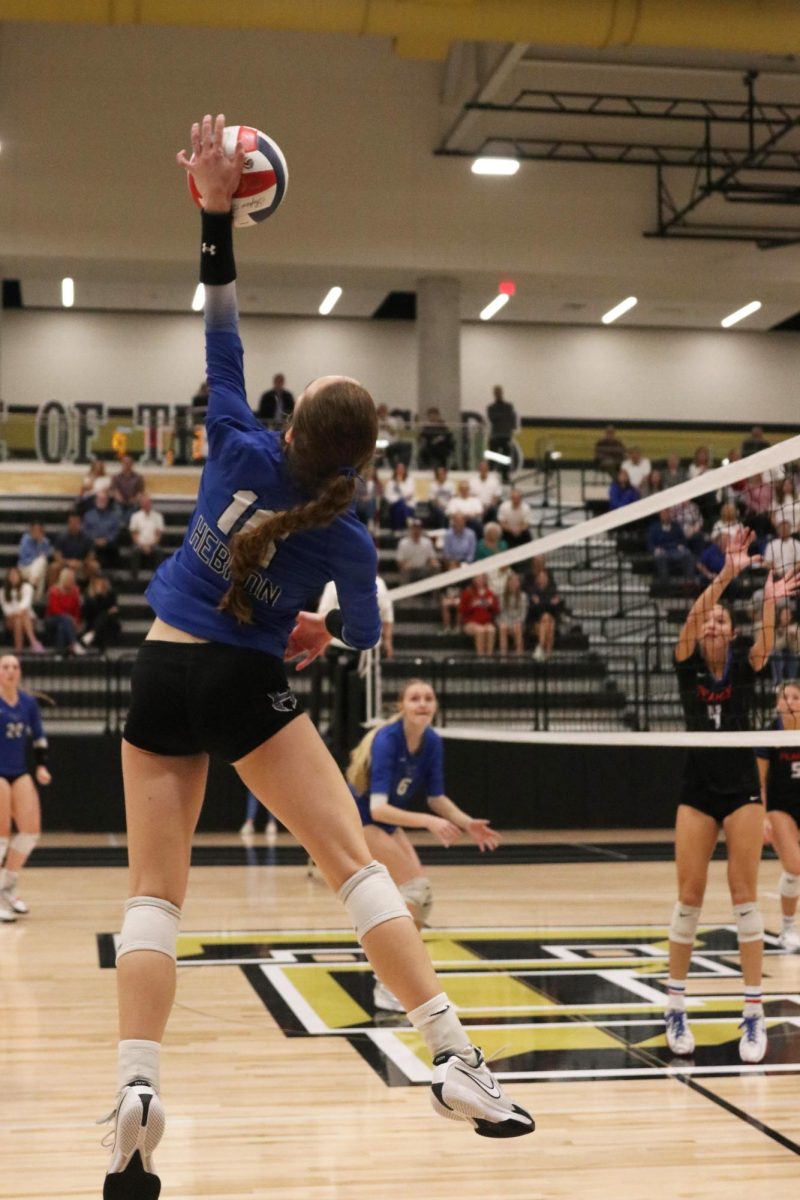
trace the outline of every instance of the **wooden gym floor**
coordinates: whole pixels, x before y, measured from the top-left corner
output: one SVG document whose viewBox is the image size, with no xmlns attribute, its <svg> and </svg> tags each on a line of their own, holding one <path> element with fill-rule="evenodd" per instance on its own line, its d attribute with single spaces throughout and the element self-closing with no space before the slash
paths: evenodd
<svg viewBox="0 0 800 1200">
<path fill-rule="evenodd" d="M 178 995 L 163 1054 L 162 1083 L 169 1124 L 157 1157 L 164 1200 L 444 1200 L 453 1196 L 486 1200 L 666 1200 L 746 1196 L 783 1200 L 800 1181 L 800 960 L 770 952 L 765 963 L 771 1050 L 762 1067 L 741 1069 L 736 1052 L 740 989 L 722 860 L 714 862 L 690 989 L 698 1048 L 693 1064 L 670 1062 L 658 1018 L 662 1005 L 665 927 L 675 897 L 667 831 L 623 835 L 588 831 L 510 837 L 501 857 L 481 862 L 468 853 L 431 854 L 429 873 L 437 896 L 428 948 L 448 979 L 445 985 L 514 1097 L 534 1111 L 538 1130 L 529 1138 L 495 1143 L 432 1116 L 424 1084 L 428 1065 L 408 1025 L 374 1018 L 369 972 L 335 901 L 284 834 L 272 848 L 258 835 L 244 847 L 239 837 L 200 836 L 179 945 Z M 108 1111 L 114 1098 L 116 1029 L 113 940 L 126 887 L 122 838 L 46 836 L 23 880 L 32 915 L 0 929 L 0 1020 L 2 1024 L 0 1196 L 5 1200 L 100 1197 L 106 1158 L 94 1120 Z M 777 863 L 762 865 L 762 901 L 768 930 L 778 928 Z"/>
</svg>

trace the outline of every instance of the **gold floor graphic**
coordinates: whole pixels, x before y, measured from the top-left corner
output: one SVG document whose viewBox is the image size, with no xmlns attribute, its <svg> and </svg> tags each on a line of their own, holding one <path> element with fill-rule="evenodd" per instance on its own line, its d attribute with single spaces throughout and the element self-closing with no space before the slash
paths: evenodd
<svg viewBox="0 0 800 1200">
<path fill-rule="evenodd" d="M 741 987 L 734 927 L 701 927 L 690 971 L 688 1011 L 697 1045 L 693 1059 L 673 1060 L 667 1047 L 661 1017 L 665 1001 L 667 930 L 664 926 L 586 926 L 582 927 L 438 929 L 424 934 L 428 950 L 463 1021 L 501 1079 L 529 1081 L 651 1077 L 673 1073 L 706 1076 L 760 1072 L 800 1072 L 800 994 L 771 991 L 769 965 L 778 943 L 773 935 L 766 938 L 765 1008 L 769 1032 L 768 1058 L 756 1067 L 742 1066 L 738 1053 Z M 377 1012 L 372 1000 L 374 980 L 363 952 L 349 931 L 182 933 L 178 940 L 178 964 L 186 968 L 238 965 L 277 1023 L 288 1036 L 345 1036 L 391 1086 L 429 1082 L 431 1063 L 424 1045 L 404 1017 Z M 100 966 L 113 966 L 116 935 L 98 935 Z"/>
</svg>

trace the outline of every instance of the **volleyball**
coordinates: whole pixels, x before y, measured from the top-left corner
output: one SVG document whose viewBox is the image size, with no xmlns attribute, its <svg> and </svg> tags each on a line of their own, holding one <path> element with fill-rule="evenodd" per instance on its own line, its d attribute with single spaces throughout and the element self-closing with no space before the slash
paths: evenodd
<svg viewBox="0 0 800 1200">
<path fill-rule="evenodd" d="M 239 185 L 234 195 L 232 205 L 234 226 L 241 228 L 256 225 L 275 213 L 285 197 L 288 180 L 288 171 L 284 155 L 275 141 L 256 128 L 238 125 L 225 127 L 223 134 L 223 149 L 229 157 L 233 156 L 237 141 L 241 142 L 245 152 L 244 167 Z M 197 206 L 202 208 L 203 200 L 192 174 L 188 172 L 187 176 L 190 193 Z"/>
</svg>

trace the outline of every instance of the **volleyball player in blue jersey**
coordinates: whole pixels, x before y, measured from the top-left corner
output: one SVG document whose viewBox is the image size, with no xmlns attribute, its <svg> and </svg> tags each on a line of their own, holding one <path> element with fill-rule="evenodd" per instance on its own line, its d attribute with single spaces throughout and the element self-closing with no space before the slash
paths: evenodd
<svg viewBox="0 0 800 1200">
<path fill-rule="evenodd" d="M 36 785 L 30 773 L 28 763 L 29 743 L 33 745 L 35 781 L 41 785 L 48 785 L 52 780 L 47 767 L 47 745 L 37 701 L 33 696 L 20 689 L 21 671 L 19 660 L 13 655 L 5 655 L 0 658 L 0 922 L 10 922 L 29 912 L 27 904 L 17 895 L 17 877 L 39 839 L 41 827 L 40 805 Z M 16 832 L 11 836 L 12 820 Z"/>
<path fill-rule="evenodd" d="M 193 175 L 205 206 L 202 216 L 201 280 L 206 286 L 206 358 L 210 393 L 206 423 L 209 451 L 189 529 L 177 554 L 160 566 L 147 594 L 156 616 L 133 670 L 131 704 L 122 747 L 130 869 L 130 894 L 118 943 L 119 1065 L 114 1147 L 104 1187 L 104 1198 L 157 1197 L 161 1188 L 150 1157 L 165 1128 L 159 1077 L 159 1047 L 174 998 L 177 931 L 187 883 L 192 838 L 202 803 L 210 752 L 231 761 L 243 781 L 302 843 L 344 903 L 374 970 L 400 998 L 434 1059 L 432 1102 L 439 1115 L 466 1121 L 485 1136 L 514 1136 L 532 1131 L 532 1117 L 505 1097 L 442 991 L 403 899 L 383 866 L 370 859 L 355 805 L 340 772 L 287 682 L 283 658 L 297 658 L 304 668 L 324 650 L 333 634 L 357 650 L 374 646 L 381 634 L 376 595 L 376 553 L 370 537 L 351 509 L 357 473 L 372 459 L 378 423 L 372 398 L 357 382 L 339 375 L 319 378 L 304 388 L 284 438 L 259 426 L 246 400 L 237 312 L 230 207 L 244 161 L 241 145 L 230 159 L 222 149 L 223 116 L 191 127 L 192 157 L 179 153 L 178 163 Z M 335 581 L 341 607 L 323 618 L 302 609 L 330 578 Z"/>
<path fill-rule="evenodd" d="M 445 794 L 442 737 L 430 727 L 436 712 L 436 697 L 432 686 L 421 679 L 410 679 L 399 696 L 397 716 L 366 735 L 352 753 L 347 776 L 358 806 L 367 845 L 374 859 L 385 865 L 407 904 L 418 929 L 426 926 L 433 902 L 433 892 L 414 847 L 404 830 L 408 828 L 429 830 L 447 848 L 465 833 L 483 850 L 495 850 L 502 839 L 486 819 L 470 817 Z M 404 1006 L 380 980 L 375 979 L 374 1007 L 388 1011 L 404 1012 Z M 410 804 L 424 794 L 430 812 L 411 810 Z"/>
</svg>

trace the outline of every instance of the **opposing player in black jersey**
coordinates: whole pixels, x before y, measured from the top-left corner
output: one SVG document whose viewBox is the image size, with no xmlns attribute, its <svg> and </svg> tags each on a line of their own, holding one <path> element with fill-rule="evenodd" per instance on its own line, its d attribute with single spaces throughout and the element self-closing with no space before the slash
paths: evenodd
<svg viewBox="0 0 800 1200">
<path fill-rule="evenodd" d="M 761 781 L 762 797 L 766 805 L 770 837 L 783 868 L 779 884 L 782 914 L 782 927 L 779 939 L 780 948 L 790 953 L 800 952 L 800 939 L 795 922 L 800 886 L 800 845 L 798 841 L 800 826 L 800 746 L 759 748 L 756 752 L 757 764 Z M 777 716 L 771 728 L 779 730 L 800 730 L 800 680 L 785 680 L 777 688 Z"/>
<path fill-rule="evenodd" d="M 676 859 L 679 893 L 670 928 L 668 998 L 665 1020 L 668 1045 L 675 1055 L 692 1055 L 695 1043 L 684 1012 L 686 980 L 707 880 L 708 867 L 721 827 L 725 832 L 728 854 L 728 879 L 738 937 L 744 986 L 744 1006 L 740 1052 L 743 1062 L 754 1063 L 765 1057 L 767 1041 L 761 994 L 763 945 L 763 924 L 757 901 L 757 878 L 763 837 L 763 808 L 753 752 L 746 745 L 716 749 L 703 747 L 688 752 L 676 823 Z M 708 731 L 710 744 L 716 731 L 744 731 L 750 728 L 756 676 L 766 667 L 774 642 L 776 600 L 794 592 L 800 584 L 798 573 L 790 572 L 777 581 L 770 572 L 763 591 L 763 606 L 755 642 L 750 646 L 736 637 L 732 614 L 719 600 L 729 586 L 753 561 L 749 554 L 754 535 L 750 532 L 730 539 L 723 568 L 694 603 L 681 630 L 675 650 L 675 666 L 688 730 Z"/>
</svg>

